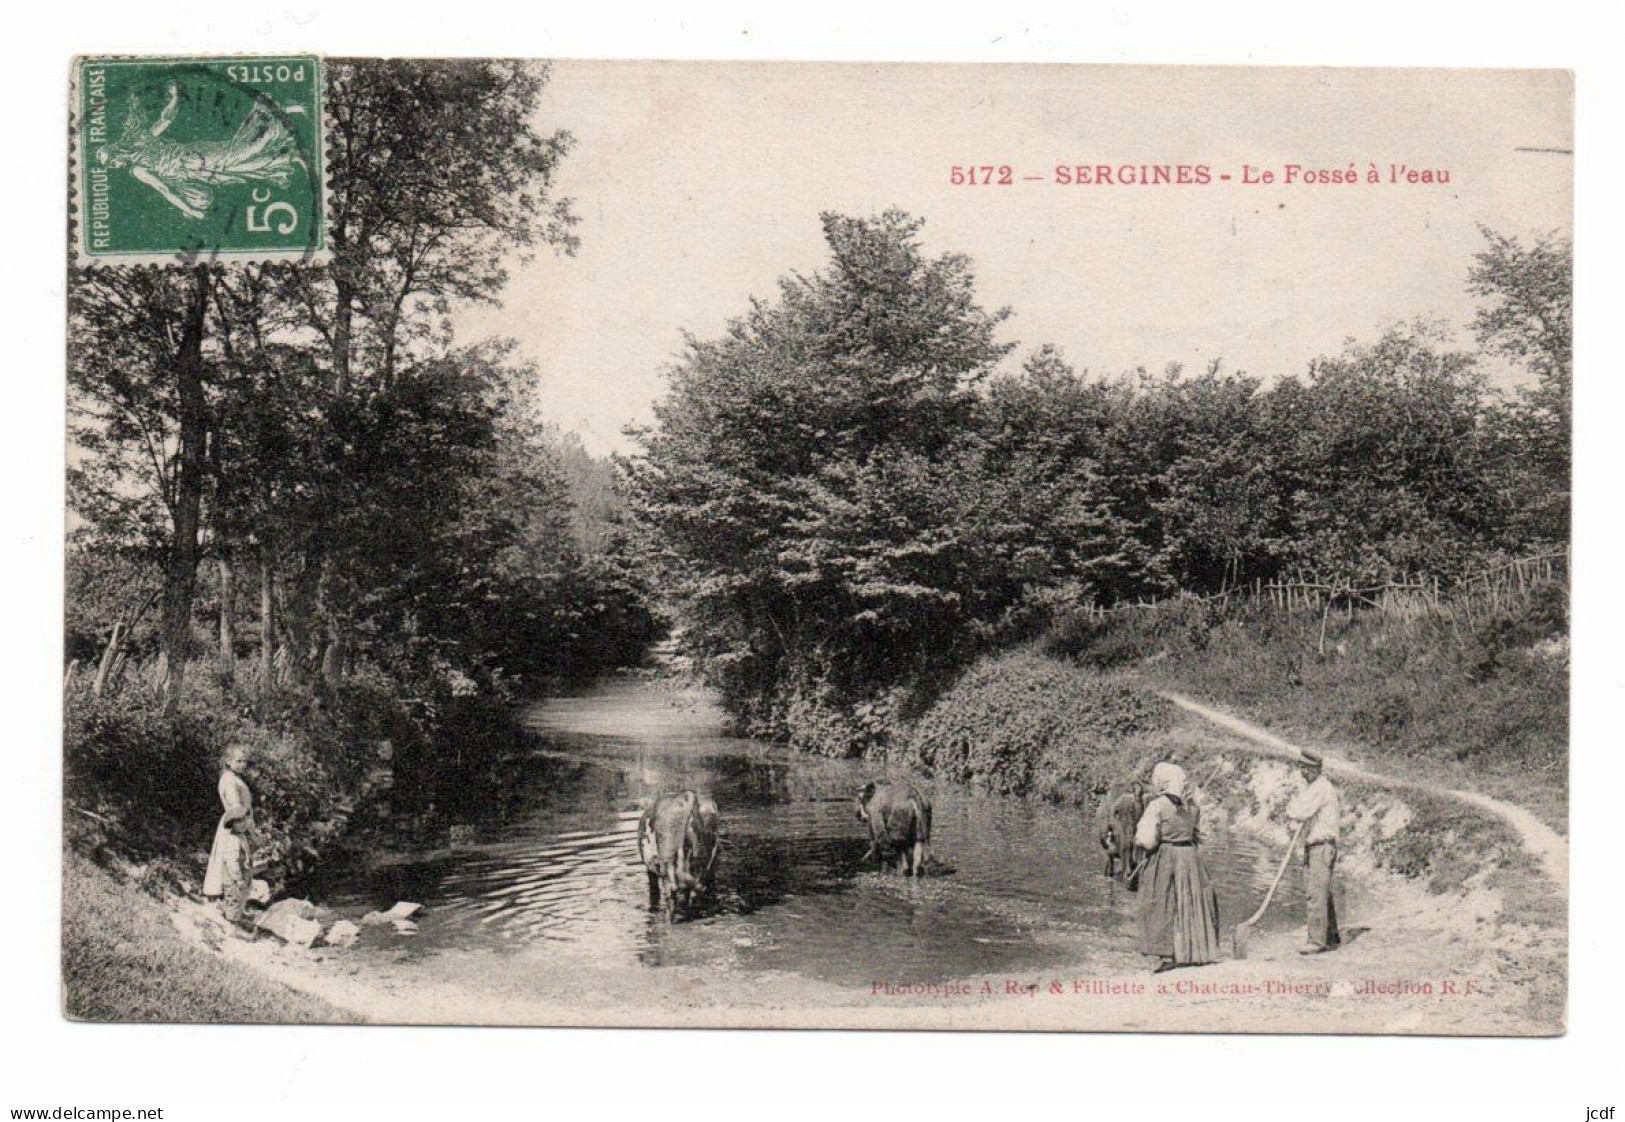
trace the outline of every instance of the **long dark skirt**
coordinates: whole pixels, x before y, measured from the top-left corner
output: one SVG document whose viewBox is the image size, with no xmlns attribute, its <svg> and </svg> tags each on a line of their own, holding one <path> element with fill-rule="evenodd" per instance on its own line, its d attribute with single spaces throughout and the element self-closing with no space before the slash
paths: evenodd
<svg viewBox="0 0 1625 1122">
<path fill-rule="evenodd" d="M 1217 897 L 1196 847 L 1164 845 L 1152 854 L 1142 872 L 1139 891 L 1140 913 L 1140 951 L 1145 954 L 1166 957 L 1181 965 L 1210 963 L 1220 960 L 1219 914 Z"/>
</svg>

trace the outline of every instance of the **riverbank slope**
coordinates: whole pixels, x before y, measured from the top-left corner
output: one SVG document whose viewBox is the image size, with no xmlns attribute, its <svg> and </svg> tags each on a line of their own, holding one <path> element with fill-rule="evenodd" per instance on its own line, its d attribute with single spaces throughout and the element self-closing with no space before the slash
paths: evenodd
<svg viewBox="0 0 1625 1122">
<path fill-rule="evenodd" d="M 359 1020 L 361 1015 L 276 979 L 273 972 L 239 969 L 223 951 L 224 925 L 215 930 L 213 946 L 198 930 L 176 927 L 183 901 L 173 895 L 155 899 L 131 881 L 67 847 L 63 859 L 63 1012 L 74 1020 L 227 1023 L 327 1023 Z"/>
<path fill-rule="evenodd" d="M 1569 640 L 1567 579 L 1556 576 L 1486 594 L 1470 592 L 1400 610 L 1322 611 L 1245 598 L 1221 602 L 1185 597 L 1098 615 L 1065 616 L 1054 622 L 1039 646 L 1049 655 L 1156 692 L 1174 693 L 1268 729 L 1275 735 L 1321 748 L 1382 775 L 1482 795 L 1521 807 L 1559 835 L 1567 832 Z"/>
</svg>

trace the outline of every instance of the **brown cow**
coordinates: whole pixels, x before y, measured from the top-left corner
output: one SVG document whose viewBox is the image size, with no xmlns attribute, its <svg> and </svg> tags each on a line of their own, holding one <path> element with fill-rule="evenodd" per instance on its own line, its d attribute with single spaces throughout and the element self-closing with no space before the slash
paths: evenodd
<svg viewBox="0 0 1625 1122">
<path fill-rule="evenodd" d="M 857 795 L 857 815 L 869 828 L 871 843 L 864 859 L 877 858 L 883 867 L 895 859 L 897 872 L 923 877 L 929 856 L 932 814 L 931 802 L 909 783 L 870 782 Z"/>
<path fill-rule="evenodd" d="M 1143 784 L 1136 781 L 1114 799 L 1102 806 L 1105 821 L 1100 834 L 1100 843 L 1106 854 L 1105 876 L 1117 878 L 1126 885 L 1137 856 L 1134 835 L 1145 805 Z"/>
<path fill-rule="evenodd" d="M 656 796 L 640 817 L 638 836 L 639 853 L 647 870 L 651 906 L 663 906 L 667 917 L 673 917 L 679 907 L 687 908 L 697 894 L 709 888 L 719 845 L 717 808 L 712 798 L 691 790 Z"/>
</svg>

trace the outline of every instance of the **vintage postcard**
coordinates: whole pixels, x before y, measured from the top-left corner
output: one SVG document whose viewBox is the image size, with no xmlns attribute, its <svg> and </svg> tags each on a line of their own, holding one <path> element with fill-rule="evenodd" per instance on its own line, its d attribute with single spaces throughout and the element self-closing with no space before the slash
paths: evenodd
<svg viewBox="0 0 1625 1122">
<path fill-rule="evenodd" d="M 1573 76 L 1559 71 L 377 59 L 309 55 L 76 58 L 70 84 L 63 1010 L 87 1020 L 1545 1036 L 1564 1032 L 1566 1011 Z"/>
</svg>

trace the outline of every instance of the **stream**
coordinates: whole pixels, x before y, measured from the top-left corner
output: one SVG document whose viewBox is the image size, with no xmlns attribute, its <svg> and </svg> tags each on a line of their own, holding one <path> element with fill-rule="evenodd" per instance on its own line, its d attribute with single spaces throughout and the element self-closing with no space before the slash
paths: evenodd
<svg viewBox="0 0 1625 1122">
<path fill-rule="evenodd" d="M 930 984 L 985 975 L 1059 968 L 1141 969 L 1147 963 L 1136 954 L 1134 897 L 1104 876 L 1092 809 L 1065 809 L 935 784 L 932 874 L 916 882 L 864 865 L 865 827 L 856 819 L 853 796 L 878 770 L 860 761 L 832 761 L 723 735 L 721 714 L 706 696 L 627 676 L 533 706 L 523 716 L 531 746 L 496 811 L 470 821 L 471 836 L 456 848 L 418 849 L 404 842 L 334 875 L 322 889 L 327 904 L 351 914 L 408 900 L 426 905 L 415 935 L 389 940 L 390 952 L 407 960 L 470 950 L 502 952 L 511 971 L 577 961 L 584 967 L 657 971 L 675 965 L 701 968 L 706 976 L 740 981 L 782 972 L 841 986 Z M 710 791 L 720 809 L 723 843 L 712 898 L 675 924 L 651 910 L 635 838 L 641 798 L 690 787 Z M 1202 845 L 1226 930 L 1257 906 L 1281 855 L 1255 838 L 1215 829 Z M 1266 923 L 1274 928 L 1302 922 L 1298 877 L 1288 876 Z"/>
</svg>

